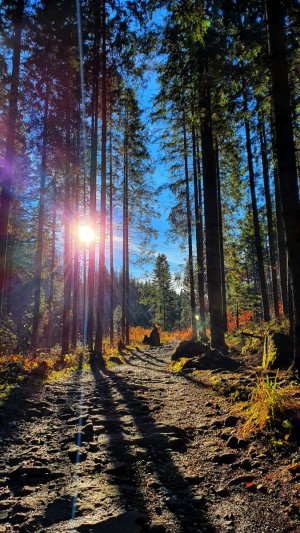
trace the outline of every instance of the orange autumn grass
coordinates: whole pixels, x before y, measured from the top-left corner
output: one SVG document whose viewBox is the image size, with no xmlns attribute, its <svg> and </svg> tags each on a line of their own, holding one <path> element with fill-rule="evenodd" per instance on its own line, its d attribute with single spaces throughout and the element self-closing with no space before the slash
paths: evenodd
<svg viewBox="0 0 300 533">
<path fill-rule="evenodd" d="M 59 379 L 65 376 L 69 372 L 77 369 L 81 351 L 83 347 L 79 345 L 77 350 L 64 356 L 64 361 L 62 366 L 60 357 L 61 347 L 58 345 L 48 350 L 40 351 L 35 354 L 29 354 L 24 356 L 23 354 L 16 354 L 0 355 L 0 398 L 2 389 L 6 389 L 7 385 L 16 383 L 27 375 L 32 373 L 43 378 L 52 379 Z M 151 329 L 146 329 L 139 326 L 130 327 L 130 343 L 129 348 L 133 349 L 137 347 L 141 348 L 144 346 L 142 342 L 145 335 L 149 335 Z M 162 344 L 167 344 L 184 340 L 191 338 L 191 330 L 182 331 L 176 330 L 172 332 L 161 331 L 161 340 Z M 117 356 L 122 362 L 122 357 L 118 352 L 117 345 L 120 338 L 116 338 L 114 345 L 110 345 L 109 338 L 105 338 L 103 344 L 104 359 L 109 364 L 110 358 Z M 85 363 L 88 363 L 89 355 L 85 353 Z"/>
<path fill-rule="evenodd" d="M 160 331 L 160 338 L 162 344 L 167 344 L 175 342 L 179 342 L 185 340 L 190 339 L 192 335 L 191 329 L 189 329 L 184 331 L 180 330 L 168 331 Z M 139 326 L 135 326 L 130 328 L 130 344 L 134 346 L 135 345 L 141 345 L 143 339 L 145 335 L 149 335 L 152 329 L 146 329 Z"/>
<path fill-rule="evenodd" d="M 184 331 L 180 330 L 168 331 L 160 331 L 160 338 L 162 344 L 168 344 L 181 341 L 190 339 L 192 335 L 191 329 L 189 329 Z M 141 348 L 144 346 L 142 341 L 145 335 L 149 335 L 151 331 L 151 328 L 147 329 L 140 326 L 134 326 L 130 328 L 130 344 L 128 347 L 133 349 L 137 347 Z M 117 347 L 119 339 L 120 338 L 116 338 L 113 345 L 111 345 L 108 337 L 105 337 L 103 344 L 104 357 L 107 362 L 111 357 L 118 356 L 122 361 L 122 359 L 118 353 Z"/>
</svg>

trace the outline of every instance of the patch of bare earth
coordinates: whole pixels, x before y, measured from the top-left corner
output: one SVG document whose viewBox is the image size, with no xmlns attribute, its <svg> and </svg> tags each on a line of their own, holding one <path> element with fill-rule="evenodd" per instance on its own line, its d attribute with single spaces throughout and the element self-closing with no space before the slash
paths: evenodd
<svg viewBox="0 0 300 533">
<path fill-rule="evenodd" d="M 300 532 L 299 502 L 300 488 L 300 470 L 290 468 L 291 459 L 267 455 L 261 443 L 239 440 L 236 436 L 237 419 L 230 414 L 230 403 L 214 391 L 209 384 L 190 374 L 176 375 L 168 371 L 171 346 L 136 351 L 126 357 L 126 364 L 103 373 L 90 371 L 71 375 L 69 379 L 33 390 L 28 386 L 4 407 L 1 417 L 1 431 L 0 532 L 65 532 L 69 531 L 111 533 L 166 532 L 170 533 L 209 532 Z M 297 456 L 293 460 L 297 466 Z"/>
</svg>

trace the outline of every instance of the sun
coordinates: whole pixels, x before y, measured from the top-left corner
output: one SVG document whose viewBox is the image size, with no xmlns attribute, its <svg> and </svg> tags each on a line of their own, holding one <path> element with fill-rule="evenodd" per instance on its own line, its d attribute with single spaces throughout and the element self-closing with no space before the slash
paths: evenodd
<svg viewBox="0 0 300 533">
<path fill-rule="evenodd" d="M 78 228 L 78 235 L 79 239 L 82 243 L 89 244 L 95 240 L 95 232 L 93 228 L 87 224 L 83 224 L 85 225 L 80 225 Z"/>
</svg>

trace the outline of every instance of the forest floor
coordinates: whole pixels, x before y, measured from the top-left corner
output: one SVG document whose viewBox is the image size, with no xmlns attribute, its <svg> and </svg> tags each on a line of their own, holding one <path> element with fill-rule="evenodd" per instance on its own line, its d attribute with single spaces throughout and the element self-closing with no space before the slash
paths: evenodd
<svg viewBox="0 0 300 533">
<path fill-rule="evenodd" d="M 230 436 L 235 434 L 237 420 L 230 414 L 231 402 L 219 394 L 199 375 L 172 373 L 168 370 L 172 345 L 135 351 L 125 356 L 125 364 L 108 369 L 105 373 L 88 370 L 74 373 L 62 380 L 33 387 L 29 379 L 7 401 L 1 412 L 0 425 L 0 532 L 65 532 L 69 531 L 113 533 L 164 532 L 170 533 L 207 532 L 267 532 L 300 532 L 299 498 L 300 494 L 300 475 L 291 463 L 297 463 L 298 455 L 284 457 L 270 453 L 263 442 L 258 439 L 242 443 L 237 449 L 230 447 Z M 80 432 L 82 443 L 80 457 L 76 448 Z"/>
</svg>

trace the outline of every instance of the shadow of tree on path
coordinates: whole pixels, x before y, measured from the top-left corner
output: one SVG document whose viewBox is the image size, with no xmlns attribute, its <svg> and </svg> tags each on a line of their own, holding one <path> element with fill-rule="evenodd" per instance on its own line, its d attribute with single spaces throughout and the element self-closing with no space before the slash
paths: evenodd
<svg viewBox="0 0 300 533">
<path fill-rule="evenodd" d="M 158 426 L 149 412 L 146 402 L 135 394 L 133 389 L 135 385 L 131 386 L 126 379 L 108 370 L 104 374 L 94 370 L 94 375 L 96 383 L 100 384 L 103 393 L 109 398 L 109 390 L 112 386 L 123 398 L 124 406 L 132 417 L 138 433 L 142 436 L 142 446 L 147 450 L 148 472 L 154 472 L 159 482 L 162 502 L 172 514 L 179 525 L 182 533 L 193 533 L 198 530 L 204 530 L 211 533 L 215 530 L 208 520 L 204 503 L 196 498 L 189 484 L 174 463 L 167 436 L 168 426 Z M 115 448 L 116 457 L 124 457 L 124 450 L 122 454 L 120 442 Z M 144 511 L 143 500 L 138 501 L 138 510 Z M 114 428 L 119 434 L 122 443 L 122 428 Z M 156 445 L 152 438 L 148 441 L 151 436 L 156 438 Z M 141 486 L 137 492 L 140 496 Z M 137 488 L 135 481 L 135 491 Z M 130 467 L 132 470 L 132 462 Z"/>
</svg>

